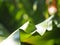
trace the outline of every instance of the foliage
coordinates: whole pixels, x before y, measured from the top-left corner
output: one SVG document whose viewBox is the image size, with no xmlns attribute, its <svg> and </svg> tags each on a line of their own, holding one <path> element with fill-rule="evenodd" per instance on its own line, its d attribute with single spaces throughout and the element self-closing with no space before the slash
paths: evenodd
<svg viewBox="0 0 60 45">
<path fill-rule="evenodd" d="M 47 9 L 48 9 L 47 5 L 46 4 L 46 0 L 0 0 L 0 24 L 1 24 L 0 27 L 0 33 L 1 31 L 5 34 L 1 34 L 0 37 L 4 37 L 3 38 L 2 40 L 9 36 L 11 33 L 17 29 L 19 29 L 19 27 L 20 27 L 25 23 L 28 21 L 31 22 L 27 25 L 29 26 L 24 30 L 20 29 L 20 39 L 21 45 L 60 45 L 60 35 L 59 37 L 60 31 L 60 0 L 56 0 L 57 5 L 56 3 L 57 7 L 57 12 L 54 16 L 52 20 L 52 30 L 50 31 L 49 32 L 46 28 L 46 31 L 42 37 L 38 32 L 36 32 L 33 34 L 30 33 L 36 30 L 36 29 L 35 25 L 39 24 L 43 22 L 49 18 L 50 16 Z M 1 25 L 3 25 L 3 28 L 1 29 L 2 26 Z"/>
</svg>

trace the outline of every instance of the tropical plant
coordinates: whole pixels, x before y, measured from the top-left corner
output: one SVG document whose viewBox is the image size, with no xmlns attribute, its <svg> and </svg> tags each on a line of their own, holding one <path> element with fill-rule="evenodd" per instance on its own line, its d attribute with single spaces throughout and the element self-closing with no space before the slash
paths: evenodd
<svg viewBox="0 0 60 45">
<path fill-rule="evenodd" d="M 9 41 L 6 39 L 11 39 L 8 37 L 13 37 L 11 35 L 13 34 L 15 38 L 15 36 L 16 36 L 18 35 L 14 35 L 18 33 L 13 33 L 16 32 L 14 31 L 18 32 L 16 30 L 20 30 L 18 31 L 19 35 L 17 36 L 20 38 L 19 40 L 21 44 L 19 45 L 60 45 L 60 35 L 59 37 L 60 31 L 60 0 L 0 0 L 0 35 L 1 39 L 0 37 L 2 43 L 1 44 L 5 42 L 5 43 L 7 42 L 3 40 L 5 40 Z M 12 45 L 12 43 L 10 44 Z"/>
</svg>

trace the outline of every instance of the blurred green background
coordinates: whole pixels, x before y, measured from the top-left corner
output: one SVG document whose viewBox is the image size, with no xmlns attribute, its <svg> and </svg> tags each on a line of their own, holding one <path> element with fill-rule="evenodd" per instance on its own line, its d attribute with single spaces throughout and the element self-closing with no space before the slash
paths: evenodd
<svg viewBox="0 0 60 45">
<path fill-rule="evenodd" d="M 24 24 L 26 22 L 29 20 L 30 22 L 28 28 L 27 27 L 26 31 L 21 30 L 20 33 L 20 37 L 21 45 L 60 45 L 60 0 L 56 0 L 57 6 L 57 10 L 58 10 L 54 17 L 52 27 L 53 25 L 53 27 L 52 31 L 46 31 L 46 32 L 43 36 L 39 35 L 36 31 L 36 33 L 32 35 L 29 33 L 33 31 L 36 29 L 35 25 L 42 22 L 50 17 L 49 16 L 47 9 L 46 0 L 0 0 L 0 37 L 2 40 L 6 38 L 8 36 L 14 31 Z"/>
</svg>

